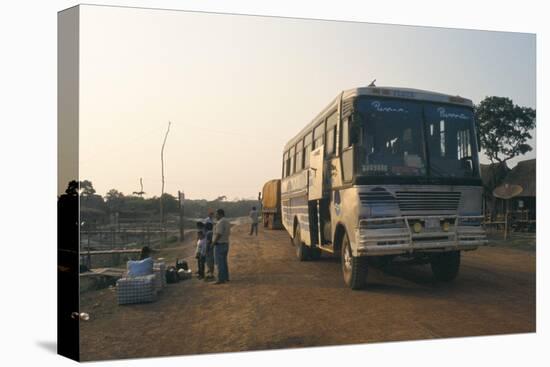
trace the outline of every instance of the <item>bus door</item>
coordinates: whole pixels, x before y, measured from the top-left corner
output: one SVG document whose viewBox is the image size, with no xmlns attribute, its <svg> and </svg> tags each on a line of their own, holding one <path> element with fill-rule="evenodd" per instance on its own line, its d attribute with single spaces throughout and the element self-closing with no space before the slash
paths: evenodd
<svg viewBox="0 0 550 367">
<path fill-rule="evenodd" d="M 325 179 L 324 176 L 324 167 L 325 163 L 323 154 L 324 150 L 324 146 L 320 146 L 310 153 L 310 163 L 308 185 L 308 203 L 311 227 L 312 238 L 312 242 L 322 246 L 328 237 L 330 243 L 331 236 L 326 234 L 326 226 L 330 226 L 330 221 L 329 200 L 323 197 Z"/>
</svg>

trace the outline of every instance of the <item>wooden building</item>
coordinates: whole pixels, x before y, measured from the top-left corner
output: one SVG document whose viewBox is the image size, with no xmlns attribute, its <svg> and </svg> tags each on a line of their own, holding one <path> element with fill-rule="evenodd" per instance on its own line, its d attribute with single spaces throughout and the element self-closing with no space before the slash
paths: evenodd
<svg viewBox="0 0 550 367">
<path fill-rule="evenodd" d="M 508 173 L 503 181 L 503 184 L 509 184 L 520 185 L 524 190 L 517 196 L 510 200 L 509 206 L 509 210 L 524 219 L 535 220 L 536 218 L 536 159 L 531 159 L 529 160 L 521 161 Z"/>
<path fill-rule="evenodd" d="M 488 220 L 496 220 L 503 216 L 505 211 L 504 203 L 502 200 L 498 199 L 493 196 L 493 191 L 496 187 L 500 186 L 510 171 L 510 170 L 505 163 L 497 163 L 493 164 L 481 164 L 480 167 L 481 175 L 483 186 L 483 213 Z"/>
<path fill-rule="evenodd" d="M 493 197 L 493 190 L 497 187 L 506 184 L 521 186 L 523 190 L 519 195 L 511 199 L 508 204 L 508 208 L 513 227 L 518 230 L 522 229 L 534 230 L 536 218 L 536 159 L 530 159 L 518 163 L 513 169 L 509 169 L 505 164 L 501 164 L 481 165 L 481 174 L 484 188 L 483 201 L 483 211 L 486 218 L 486 222 L 499 223 L 503 222 L 506 211 L 506 204 L 504 200 Z"/>
</svg>

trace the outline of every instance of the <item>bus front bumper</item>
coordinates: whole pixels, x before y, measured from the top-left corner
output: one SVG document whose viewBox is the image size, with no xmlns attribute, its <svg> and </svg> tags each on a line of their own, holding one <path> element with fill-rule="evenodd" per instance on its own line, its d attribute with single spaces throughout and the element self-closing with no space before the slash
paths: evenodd
<svg viewBox="0 0 550 367">
<path fill-rule="evenodd" d="M 418 252 L 437 252 L 459 250 L 472 250 L 487 243 L 486 234 L 481 225 L 463 225 L 472 220 L 481 220 L 482 216 L 417 216 L 413 217 L 373 218 L 360 220 L 359 227 L 356 232 L 357 246 L 356 256 L 364 256 L 397 255 Z M 449 222 L 447 230 L 442 228 L 424 229 L 418 232 L 413 231 L 413 223 L 428 220 L 440 220 Z M 378 223 L 392 223 L 383 227 Z"/>
</svg>

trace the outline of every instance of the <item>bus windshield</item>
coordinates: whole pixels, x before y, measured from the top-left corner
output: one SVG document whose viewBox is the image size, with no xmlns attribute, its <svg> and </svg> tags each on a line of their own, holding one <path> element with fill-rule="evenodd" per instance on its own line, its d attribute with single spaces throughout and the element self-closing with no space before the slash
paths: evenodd
<svg viewBox="0 0 550 367">
<path fill-rule="evenodd" d="M 364 131 L 366 154 L 360 168 L 362 174 L 381 176 L 401 175 L 406 176 L 421 176 L 426 174 L 426 160 L 424 152 L 422 111 L 422 107 L 419 103 L 405 101 L 368 99 L 359 101 L 359 110 L 366 122 Z"/>
<path fill-rule="evenodd" d="M 476 168 L 478 164 L 473 127 L 473 111 L 465 107 L 389 99 L 364 98 L 357 101 L 358 111 L 365 121 L 362 145 L 365 152 L 358 167 L 360 175 L 379 176 L 415 176 L 454 177 L 460 178 L 477 176 Z"/>
<path fill-rule="evenodd" d="M 464 107 L 454 106 L 445 106 L 434 104 L 425 104 L 424 108 L 425 114 L 427 135 L 427 142 L 430 160 L 430 172 L 431 176 L 440 177 L 472 177 L 477 175 L 476 171 L 478 166 L 477 146 L 475 144 L 473 110 Z"/>
</svg>

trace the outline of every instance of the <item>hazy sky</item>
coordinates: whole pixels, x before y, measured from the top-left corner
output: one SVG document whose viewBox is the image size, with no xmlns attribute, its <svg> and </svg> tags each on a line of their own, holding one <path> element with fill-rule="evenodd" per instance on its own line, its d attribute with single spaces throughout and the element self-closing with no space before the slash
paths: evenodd
<svg viewBox="0 0 550 367">
<path fill-rule="evenodd" d="M 91 180 L 99 194 L 104 195 L 111 187 L 128 194 L 139 190 L 139 178 L 143 176 L 144 190 L 148 196 L 159 195 L 161 188 L 160 149 L 168 121 L 173 121 L 165 150 L 166 192 L 175 194 L 182 189 L 188 198 L 255 197 L 267 179 L 280 177 L 283 146 L 342 90 L 366 85 L 376 78 L 378 86 L 395 86 L 425 89 L 467 97 L 477 103 L 486 96 L 507 96 L 518 104 L 535 108 L 535 36 L 531 34 L 459 30 L 357 23 L 225 15 L 94 6 L 82 6 L 80 29 L 80 178 Z M 534 151 L 519 159 L 534 158 Z"/>
</svg>

